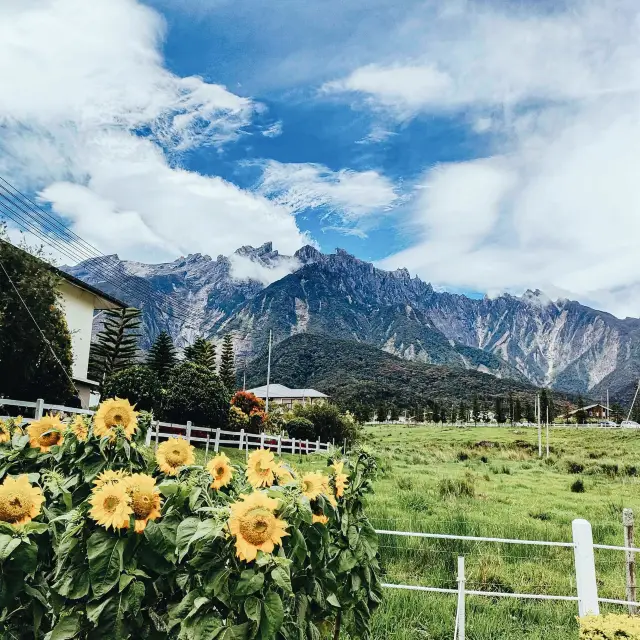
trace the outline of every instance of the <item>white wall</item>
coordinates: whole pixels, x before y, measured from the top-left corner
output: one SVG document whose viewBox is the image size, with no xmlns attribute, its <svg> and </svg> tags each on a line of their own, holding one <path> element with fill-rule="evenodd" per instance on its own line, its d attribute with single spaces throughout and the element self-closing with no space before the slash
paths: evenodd
<svg viewBox="0 0 640 640">
<path fill-rule="evenodd" d="M 72 374 L 74 378 L 86 379 L 88 370 L 89 354 L 95 299 L 95 295 L 63 280 L 59 288 L 61 295 L 61 305 L 64 311 L 68 327 L 71 334 L 73 361 Z"/>
</svg>

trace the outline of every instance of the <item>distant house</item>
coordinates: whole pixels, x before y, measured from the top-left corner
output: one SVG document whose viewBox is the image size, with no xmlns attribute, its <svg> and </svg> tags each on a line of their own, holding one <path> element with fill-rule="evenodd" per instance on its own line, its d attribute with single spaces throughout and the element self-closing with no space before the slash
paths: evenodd
<svg viewBox="0 0 640 640">
<path fill-rule="evenodd" d="M 61 279 L 59 287 L 60 301 L 71 337 L 73 361 L 72 370 L 72 378 L 77 389 L 83 408 L 89 407 L 91 392 L 98 387 L 100 383 L 88 379 L 88 366 L 94 314 L 94 310 L 121 309 L 128 307 L 125 303 L 93 287 L 55 267 L 50 267 Z"/>
<path fill-rule="evenodd" d="M 283 406 L 286 408 L 292 408 L 294 404 L 300 403 L 307 404 L 312 404 L 326 402 L 330 397 L 314 389 L 307 388 L 305 389 L 292 389 L 280 384 L 269 384 L 269 402 Z M 266 400 L 267 396 L 267 385 L 247 390 L 260 398 Z"/>
<path fill-rule="evenodd" d="M 601 404 L 598 403 L 590 405 L 574 410 L 569 413 L 570 416 L 574 416 L 581 411 L 585 414 L 587 418 L 604 419 L 607 417 L 607 407 Z"/>
</svg>

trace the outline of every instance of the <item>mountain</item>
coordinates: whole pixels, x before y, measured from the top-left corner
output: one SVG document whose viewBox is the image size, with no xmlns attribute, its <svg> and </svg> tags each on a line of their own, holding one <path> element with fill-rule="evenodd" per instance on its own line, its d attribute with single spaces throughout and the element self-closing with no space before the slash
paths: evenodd
<svg viewBox="0 0 640 640">
<path fill-rule="evenodd" d="M 165 327 L 180 346 L 188 344 L 200 333 L 217 341 L 225 332 L 233 333 L 240 361 L 246 361 L 263 351 L 272 328 L 275 344 L 299 333 L 323 334 L 336 338 L 366 343 L 407 360 L 479 371 L 598 398 L 609 388 L 613 397 L 626 391 L 640 375 L 640 319 L 620 319 L 569 300 L 552 301 L 539 291 L 528 291 L 520 297 L 506 294 L 495 298 L 472 299 L 463 295 L 435 291 L 431 285 L 401 269 L 389 273 L 338 249 L 334 254 L 324 254 L 307 245 L 290 257 L 279 255 L 268 242 L 260 248 L 244 247 L 228 257 L 220 256 L 215 260 L 197 253 L 167 264 L 149 265 L 119 260 L 117 256 L 95 259 L 67 269 L 73 274 L 117 296 L 128 290 L 127 301 L 143 309 L 146 335 L 144 346 Z"/>
<path fill-rule="evenodd" d="M 403 359 L 364 343 L 336 339 L 323 335 L 305 333 L 292 336 L 276 345 L 272 350 L 271 381 L 295 388 L 313 388 L 328 394 L 335 401 L 347 406 L 362 403 L 371 407 L 382 401 L 402 408 L 425 407 L 429 401 L 448 407 L 465 400 L 469 405 L 476 396 L 486 404 L 498 396 L 505 398 L 511 393 L 525 401 L 531 401 L 539 389 L 528 383 L 500 378 L 484 373 Z M 247 388 L 265 385 L 267 371 L 267 351 L 247 365 Z"/>
</svg>

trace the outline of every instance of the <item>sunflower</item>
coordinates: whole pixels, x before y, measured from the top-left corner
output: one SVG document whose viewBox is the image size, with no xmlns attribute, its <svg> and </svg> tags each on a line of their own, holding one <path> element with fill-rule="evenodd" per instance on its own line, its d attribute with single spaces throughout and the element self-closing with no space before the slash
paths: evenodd
<svg viewBox="0 0 640 640">
<path fill-rule="evenodd" d="M 93 482 L 96 485 L 94 490 L 99 489 L 106 485 L 116 484 L 125 479 L 126 475 L 124 471 L 120 470 L 106 470 L 99 475 Z"/>
<path fill-rule="evenodd" d="M 0 443 L 9 442 L 11 438 L 11 433 L 8 424 L 4 421 L 0 420 Z"/>
<path fill-rule="evenodd" d="M 70 429 L 75 435 L 78 441 L 85 441 L 88 436 L 88 428 L 86 423 L 80 414 L 76 416 L 70 425 Z"/>
<path fill-rule="evenodd" d="M 334 462 L 332 468 L 335 473 L 334 484 L 335 482 L 335 491 L 336 497 L 340 498 L 344 495 L 344 491 L 348 485 L 348 475 L 342 472 L 343 471 L 344 463 L 342 462 Z"/>
<path fill-rule="evenodd" d="M 177 475 L 179 468 L 185 466 L 191 465 L 195 463 L 194 449 L 187 441 L 180 438 L 169 438 L 168 440 L 160 444 L 156 453 L 156 460 L 161 471 L 169 475 Z"/>
<path fill-rule="evenodd" d="M 133 512 L 131 505 L 131 498 L 127 492 L 127 488 L 124 482 L 113 483 L 105 484 L 99 488 L 94 488 L 92 495 L 89 501 L 92 507 L 89 514 L 99 525 L 104 526 L 107 530 L 110 526 L 115 530 L 129 527 L 129 519 Z"/>
<path fill-rule="evenodd" d="M 155 520 L 161 516 L 161 500 L 159 492 L 155 484 L 155 480 L 151 476 L 144 474 L 134 474 L 127 478 L 123 482 L 131 499 L 131 504 L 135 520 L 135 533 L 142 533 L 150 520 Z"/>
<path fill-rule="evenodd" d="M 267 450 L 260 449 L 253 452 L 248 459 L 246 472 L 248 481 L 254 488 L 269 487 L 273 485 L 275 478 L 275 471 L 277 466 L 275 462 L 273 453 Z"/>
<path fill-rule="evenodd" d="M 301 483 L 301 489 L 304 496 L 311 500 L 316 499 L 324 490 L 327 484 L 327 479 L 321 474 L 317 472 L 306 473 L 302 478 Z"/>
<path fill-rule="evenodd" d="M 325 525 L 328 523 L 328 517 L 322 514 L 313 514 L 312 521 L 313 524 L 318 523 Z"/>
<path fill-rule="evenodd" d="M 228 522 L 230 532 L 236 539 L 236 554 L 239 559 L 249 562 L 255 560 L 259 550 L 265 553 L 272 553 L 276 544 L 281 544 L 283 536 L 290 535 L 285 531 L 289 525 L 283 520 L 277 518 L 274 513 L 279 501 L 269 498 L 261 492 L 256 492 L 250 495 L 241 495 L 239 501 L 231 505 L 231 515 Z"/>
<path fill-rule="evenodd" d="M 220 489 L 220 488 L 228 485 L 232 478 L 233 474 L 233 470 L 230 464 L 229 458 L 224 454 L 216 455 L 207 465 L 207 468 L 213 479 L 211 486 L 214 489 Z"/>
<path fill-rule="evenodd" d="M 274 470 L 275 475 L 277 478 L 279 485 L 283 485 L 288 484 L 294 481 L 294 476 L 292 471 L 286 466 L 282 463 L 279 463 Z"/>
<path fill-rule="evenodd" d="M 138 413 L 134 411 L 134 407 L 125 399 L 120 399 L 116 397 L 115 399 L 109 399 L 101 403 L 94 417 L 94 434 L 100 438 L 109 437 L 112 441 L 115 437 L 115 427 L 123 427 L 126 438 L 130 440 L 137 429 L 137 419 Z"/>
<path fill-rule="evenodd" d="M 42 503 L 44 502 L 43 494 L 40 488 L 31 486 L 26 475 L 21 475 L 16 478 L 8 476 L 0 487 L 0 521 L 2 521 L 16 526 L 28 523 L 40 513 Z"/>
<path fill-rule="evenodd" d="M 30 440 L 30 446 L 33 448 L 39 448 L 41 452 L 48 452 L 52 446 L 61 445 L 63 441 L 63 430 L 65 426 L 61 421 L 59 416 L 48 415 L 30 424 L 27 429 Z"/>
</svg>

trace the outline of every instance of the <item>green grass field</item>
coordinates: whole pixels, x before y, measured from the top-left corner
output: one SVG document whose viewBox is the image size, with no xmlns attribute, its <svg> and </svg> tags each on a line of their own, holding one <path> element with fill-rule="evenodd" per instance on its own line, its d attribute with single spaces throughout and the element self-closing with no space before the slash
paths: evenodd
<svg viewBox="0 0 640 640">
<path fill-rule="evenodd" d="M 632 507 L 640 520 L 640 433 L 623 431 L 552 429 L 550 461 L 538 460 L 537 433 L 534 429 L 388 426 L 366 427 L 363 441 L 380 456 L 382 470 L 369 510 L 375 528 L 382 529 L 536 540 L 571 541 L 571 521 L 579 516 L 591 521 L 596 543 L 623 545 L 622 507 Z M 384 582 L 455 588 L 457 555 L 466 556 L 468 588 L 487 591 L 576 595 L 572 549 L 380 536 Z M 577 604 L 480 597 L 467 597 L 467 637 L 471 640 L 577 639 Z M 375 639 L 414 640 L 452 640 L 455 614 L 455 596 L 387 590 L 384 603 L 374 618 Z M 612 551 L 596 551 L 600 597 L 625 598 L 624 553 Z M 301 468 L 318 468 L 325 464 L 321 457 L 299 458 L 292 459 Z M 584 483 L 584 493 L 575 493 L 570 488 L 578 479 Z"/>
</svg>

